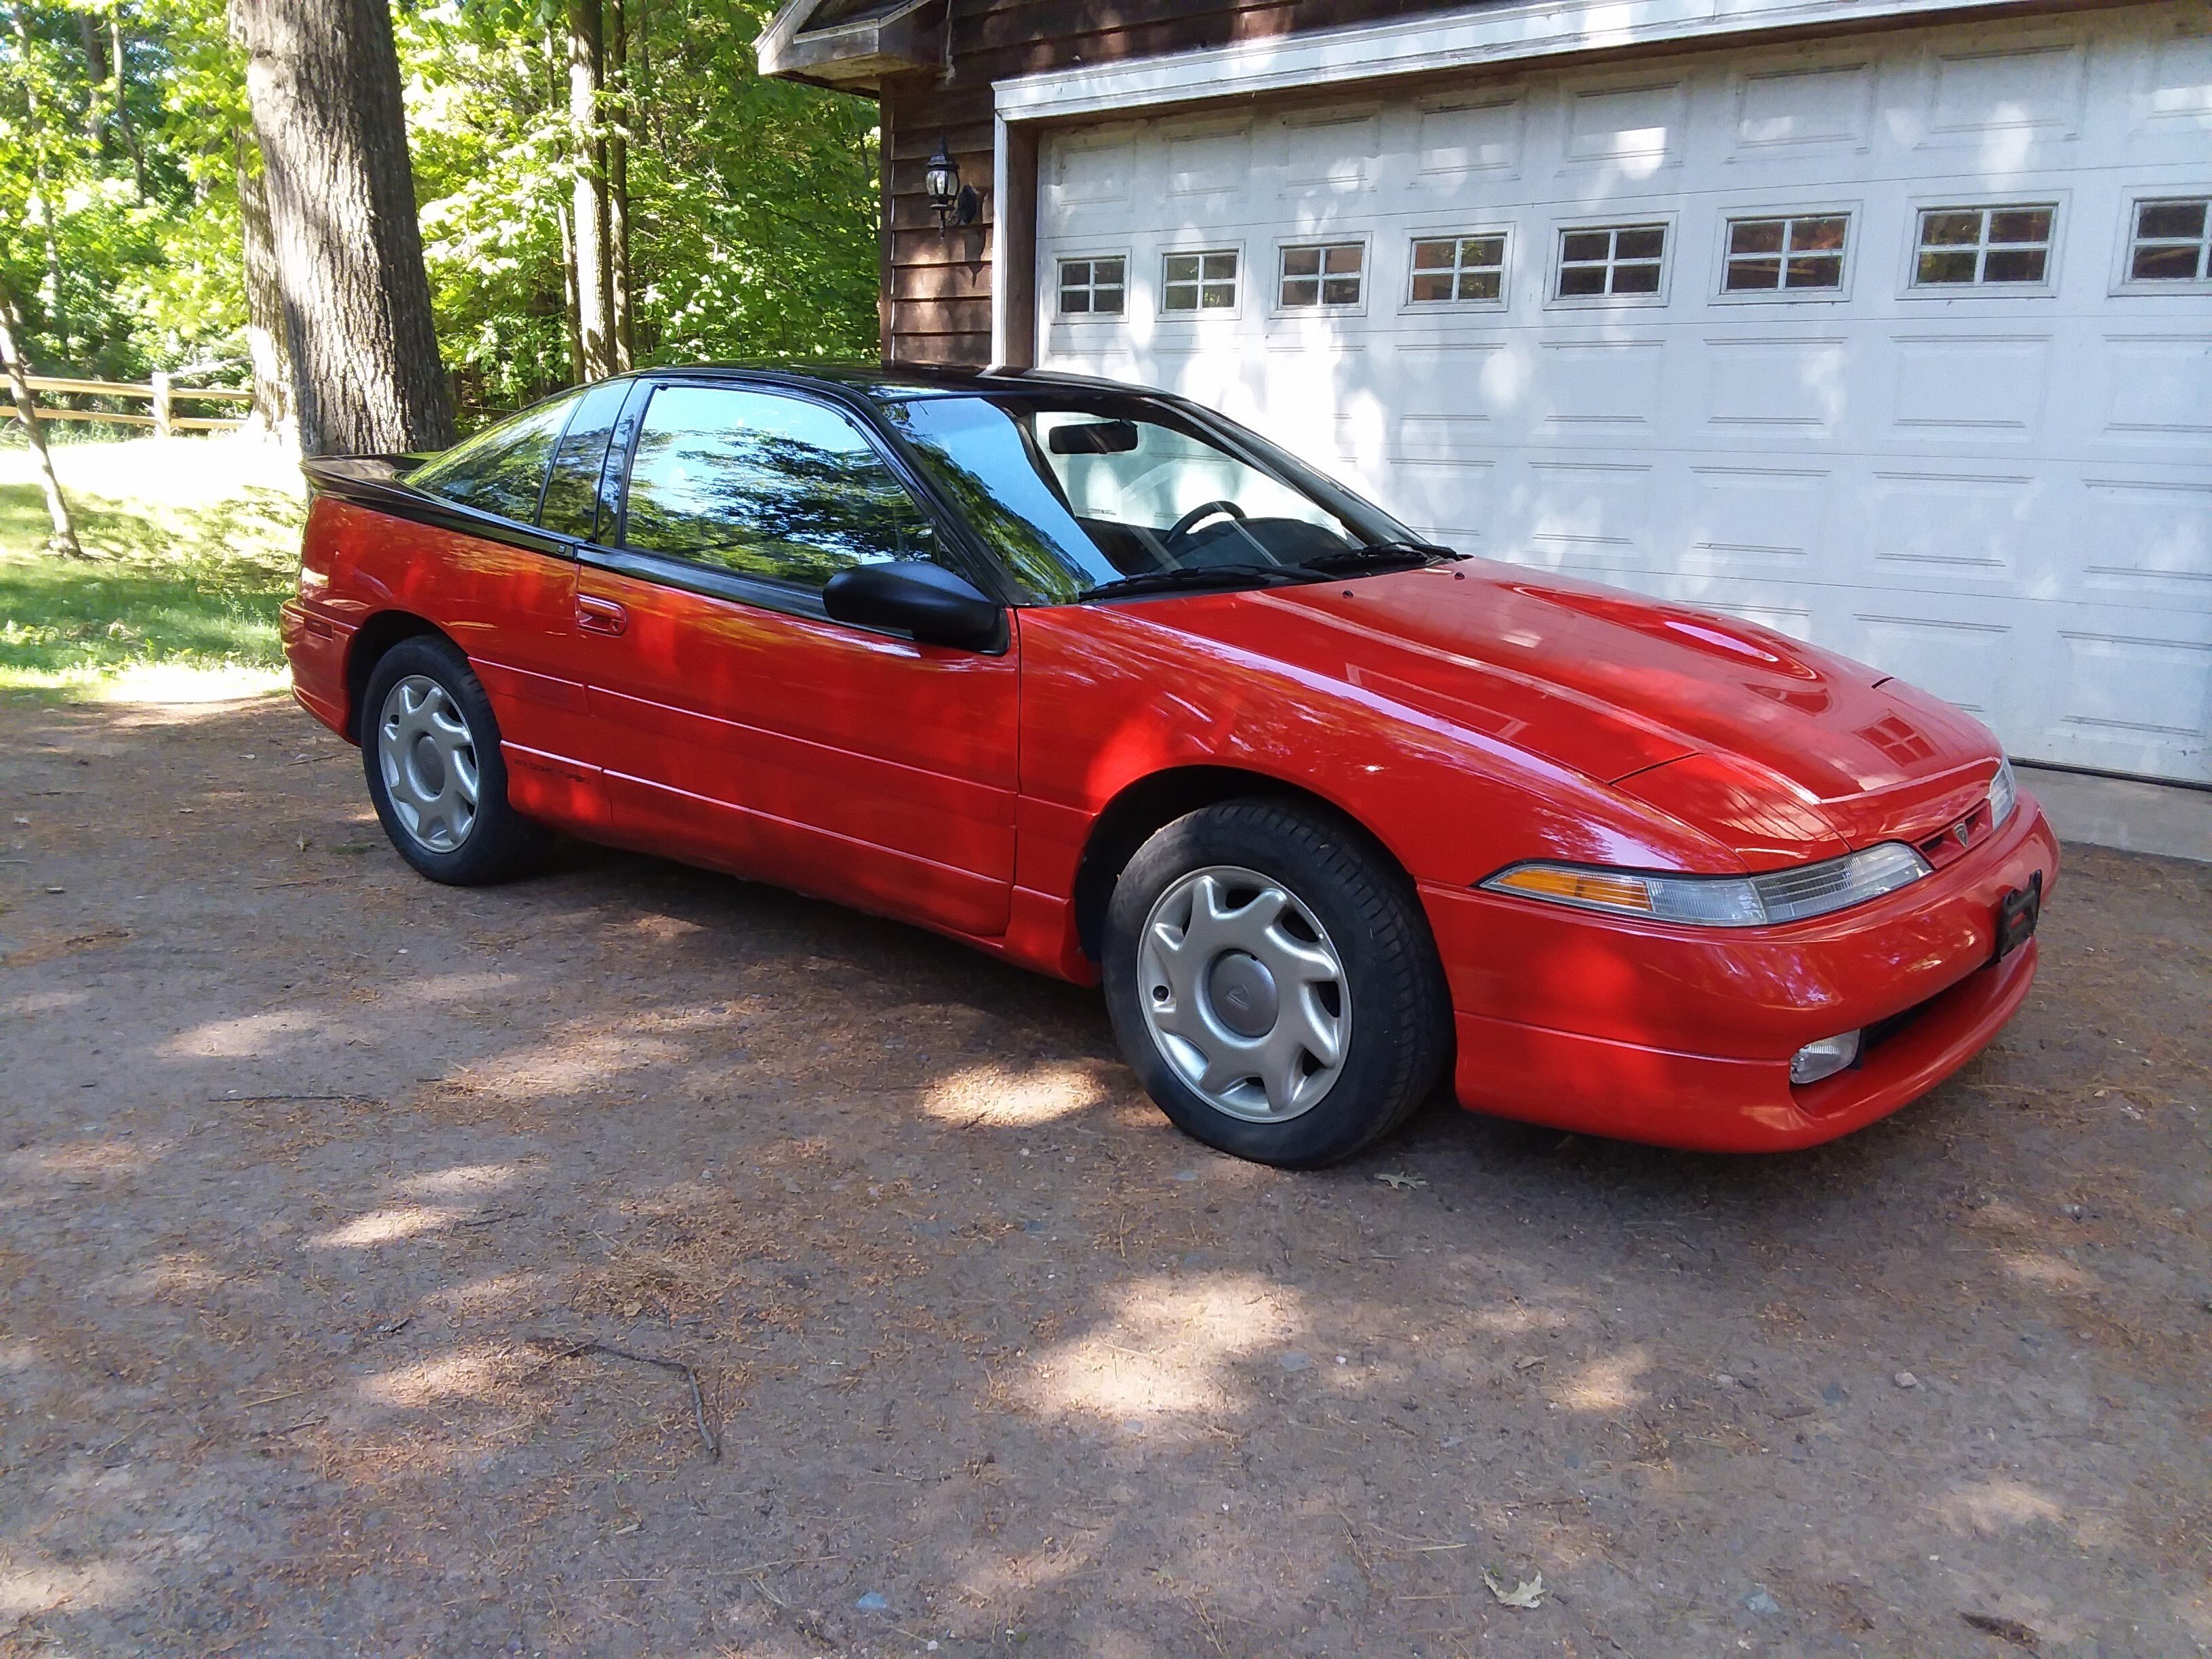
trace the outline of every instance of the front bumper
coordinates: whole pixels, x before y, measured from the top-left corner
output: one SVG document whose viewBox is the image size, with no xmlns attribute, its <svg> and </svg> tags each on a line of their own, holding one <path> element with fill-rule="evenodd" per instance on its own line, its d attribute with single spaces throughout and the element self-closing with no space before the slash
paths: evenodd
<svg viewBox="0 0 2212 1659">
<path fill-rule="evenodd" d="M 1781 1151 L 1815 1145 L 1852 1131 L 1919 1097 L 1972 1058 L 2017 1010 L 2034 978 L 2035 941 L 1993 962 L 1999 902 L 2039 871 L 2047 902 L 2057 872 L 2057 843 L 2034 798 L 2023 793 L 2013 817 L 1985 843 L 1929 877 L 1879 901 L 1810 922 L 1766 929 L 1700 929 L 1635 922 L 1482 891 L 1424 884 L 1421 890 L 1453 994 L 1458 1047 L 1455 1091 L 1463 1105 L 1509 1117 L 1656 1145 L 1715 1151 Z M 1890 1030 L 1853 1067 L 1813 1085 L 1792 1085 L 1788 1061 L 1806 1042 L 1889 1021 Z"/>
</svg>

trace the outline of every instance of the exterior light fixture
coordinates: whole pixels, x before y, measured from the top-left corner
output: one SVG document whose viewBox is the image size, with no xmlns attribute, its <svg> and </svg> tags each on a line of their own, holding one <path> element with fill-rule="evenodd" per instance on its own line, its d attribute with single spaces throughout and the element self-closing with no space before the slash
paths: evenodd
<svg viewBox="0 0 2212 1659">
<path fill-rule="evenodd" d="M 929 207 L 936 217 L 941 232 L 955 226 L 966 227 L 975 222 L 980 214 L 981 197 L 974 186 L 962 183 L 957 161 L 951 155 L 946 138 L 941 134 L 939 147 L 926 165 L 923 186 Z"/>
</svg>

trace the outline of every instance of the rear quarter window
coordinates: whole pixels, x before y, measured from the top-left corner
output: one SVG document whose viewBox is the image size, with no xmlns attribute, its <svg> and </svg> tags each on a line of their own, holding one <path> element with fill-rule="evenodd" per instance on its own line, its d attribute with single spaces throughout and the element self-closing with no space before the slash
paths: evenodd
<svg viewBox="0 0 2212 1659">
<path fill-rule="evenodd" d="M 585 393 L 558 444 L 543 497 L 539 522 L 544 529 L 588 540 L 594 535 L 600 496 L 602 473 L 613 428 L 635 383 L 621 380 L 602 383 Z"/>
<path fill-rule="evenodd" d="M 525 524 L 536 522 L 549 465 L 557 442 L 580 399 L 575 393 L 538 405 L 448 450 L 409 475 L 410 486 L 427 493 Z"/>
</svg>

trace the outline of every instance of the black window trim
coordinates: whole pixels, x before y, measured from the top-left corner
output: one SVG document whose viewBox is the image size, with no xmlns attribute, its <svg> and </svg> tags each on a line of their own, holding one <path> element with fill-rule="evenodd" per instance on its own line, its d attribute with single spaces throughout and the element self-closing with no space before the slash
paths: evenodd
<svg viewBox="0 0 2212 1659">
<path fill-rule="evenodd" d="M 644 407 L 637 380 L 633 380 L 610 428 L 610 442 L 602 457 L 599 477 L 593 483 L 592 533 L 580 538 L 563 532 L 544 532 L 562 538 L 574 547 L 592 542 L 599 523 L 608 511 L 605 495 L 608 462 L 614 452 L 615 440 L 623 432 L 623 421 Z M 617 382 L 619 376 L 573 388 L 574 401 L 569 416 L 556 441 L 541 486 L 533 523 L 543 532 L 543 514 L 552 477 L 560 462 L 562 450 L 578 416 L 592 394 L 605 386 Z"/>
<path fill-rule="evenodd" d="M 606 464 L 612 467 L 620 443 L 620 476 L 612 481 L 616 497 L 613 544 L 597 540 L 576 545 L 575 556 L 585 565 L 700 594 L 817 621 L 830 621 L 817 589 L 765 577 L 744 576 L 678 556 L 623 545 L 626 532 L 629 481 L 646 410 L 659 389 L 680 386 L 786 396 L 843 417 L 912 498 L 951 557 L 950 567 L 1003 606 L 1020 603 L 1007 592 L 1011 578 L 904 456 L 871 402 L 825 386 L 769 374 L 701 373 L 673 370 L 638 378 L 638 388 L 621 410 Z M 835 625 L 890 638 L 906 638 L 896 630 L 864 629 L 841 621 Z M 603 493 L 601 515 L 604 521 L 608 507 Z"/>
</svg>

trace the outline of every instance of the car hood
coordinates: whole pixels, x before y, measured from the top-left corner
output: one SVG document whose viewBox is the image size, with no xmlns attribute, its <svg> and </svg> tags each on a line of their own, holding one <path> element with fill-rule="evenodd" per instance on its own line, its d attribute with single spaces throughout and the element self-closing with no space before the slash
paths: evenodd
<svg viewBox="0 0 2212 1659">
<path fill-rule="evenodd" d="M 1916 842 L 1948 829 L 1983 799 L 2001 753 L 1991 734 L 1966 714 L 1863 665 L 1735 619 L 1489 562 L 1468 560 L 1413 571 L 1173 604 L 1175 626 L 1331 678 L 1576 770 L 1729 845 L 1753 869 L 1779 866 L 1896 838 Z"/>
</svg>

